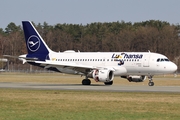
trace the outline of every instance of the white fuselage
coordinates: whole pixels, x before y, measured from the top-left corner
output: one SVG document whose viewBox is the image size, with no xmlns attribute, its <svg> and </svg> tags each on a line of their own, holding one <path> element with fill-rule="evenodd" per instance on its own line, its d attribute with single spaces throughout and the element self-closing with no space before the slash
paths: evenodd
<svg viewBox="0 0 180 120">
<path fill-rule="evenodd" d="M 78 65 L 83 65 L 92 66 L 95 68 L 101 68 L 99 67 L 110 69 L 114 69 L 114 75 L 118 76 L 123 75 L 156 75 L 161 74 L 172 73 L 176 71 L 177 67 L 173 62 L 169 61 L 167 57 L 161 54 L 156 53 L 144 52 L 94 52 L 83 52 L 65 51 L 67 52 L 63 52 L 55 53 L 57 52 L 51 53 L 49 54 L 50 60 L 47 61 L 49 61 L 64 64 L 72 63 Z M 75 74 L 79 72 L 77 72 L 69 67 L 64 67 L 58 66 L 58 70 L 65 73 L 70 73 Z M 119 65 L 120 60 L 121 61 L 125 62 L 124 63 L 123 65 Z"/>
</svg>

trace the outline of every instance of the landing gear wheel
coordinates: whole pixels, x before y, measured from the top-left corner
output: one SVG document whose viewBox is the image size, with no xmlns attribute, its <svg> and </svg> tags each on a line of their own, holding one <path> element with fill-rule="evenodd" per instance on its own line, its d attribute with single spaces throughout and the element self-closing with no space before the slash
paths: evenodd
<svg viewBox="0 0 180 120">
<path fill-rule="evenodd" d="M 104 82 L 105 85 L 112 85 L 113 83 L 113 81 L 109 81 L 111 82 Z"/>
<path fill-rule="evenodd" d="M 149 82 L 148 85 L 150 86 L 154 86 L 154 82 Z"/>
<path fill-rule="evenodd" d="M 154 83 L 152 78 L 153 76 L 151 74 L 149 77 L 148 75 L 149 81 L 148 85 L 150 86 L 154 86 Z"/>
<path fill-rule="evenodd" d="M 88 79 L 83 79 L 82 81 L 82 85 L 90 85 L 91 83 L 92 82 Z"/>
</svg>

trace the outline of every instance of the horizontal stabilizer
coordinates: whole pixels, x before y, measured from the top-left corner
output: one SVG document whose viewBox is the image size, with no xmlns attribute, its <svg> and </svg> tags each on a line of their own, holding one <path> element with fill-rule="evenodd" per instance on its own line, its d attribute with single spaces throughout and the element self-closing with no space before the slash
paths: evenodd
<svg viewBox="0 0 180 120">
<path fill-rule="evenodd" d="M 38 60 L 38 58 L 32 58 L 28 57 L 16 56 L 7 55 L 3 55 L 4 57 L 15 58 L 19 59 L 20 58 L 27 60 Z"/>
</svg>

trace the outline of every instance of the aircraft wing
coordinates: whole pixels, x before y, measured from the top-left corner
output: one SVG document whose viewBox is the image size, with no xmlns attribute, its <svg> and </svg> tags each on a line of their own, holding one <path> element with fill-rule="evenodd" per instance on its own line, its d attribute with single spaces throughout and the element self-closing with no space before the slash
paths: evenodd
<svg viewBox="0 0 180 120">
<path fill-rule="evenodd" d="M 112 68 L 98 67 L 100 66 L 94 66 L 79 64 L 71 62 L 72 63 L 68 62 L 63 62 L 49 61 L 35 61 L 35 63 L 42 64 L 40 65 L 45 66 L 46 69 L 53 67 L 51 68 L 61 68 L 66 69 L 64 68 L 72 69 L 72 70 L 84 73 L 90 72 L 92 69 L 110 69 L 114 71 L 116 70 Z"/>
</svg>

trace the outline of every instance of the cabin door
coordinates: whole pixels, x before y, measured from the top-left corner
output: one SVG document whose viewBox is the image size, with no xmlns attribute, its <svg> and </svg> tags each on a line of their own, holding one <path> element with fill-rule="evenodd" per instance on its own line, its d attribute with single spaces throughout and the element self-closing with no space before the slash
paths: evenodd
<svg viewBox="0 0 180 120">
<path fill-rule="evenodd" d="M 150 55 L 151 54 L 147 54 L 144 56 L 143 67 L 149 67 Z"/>
</svg>

